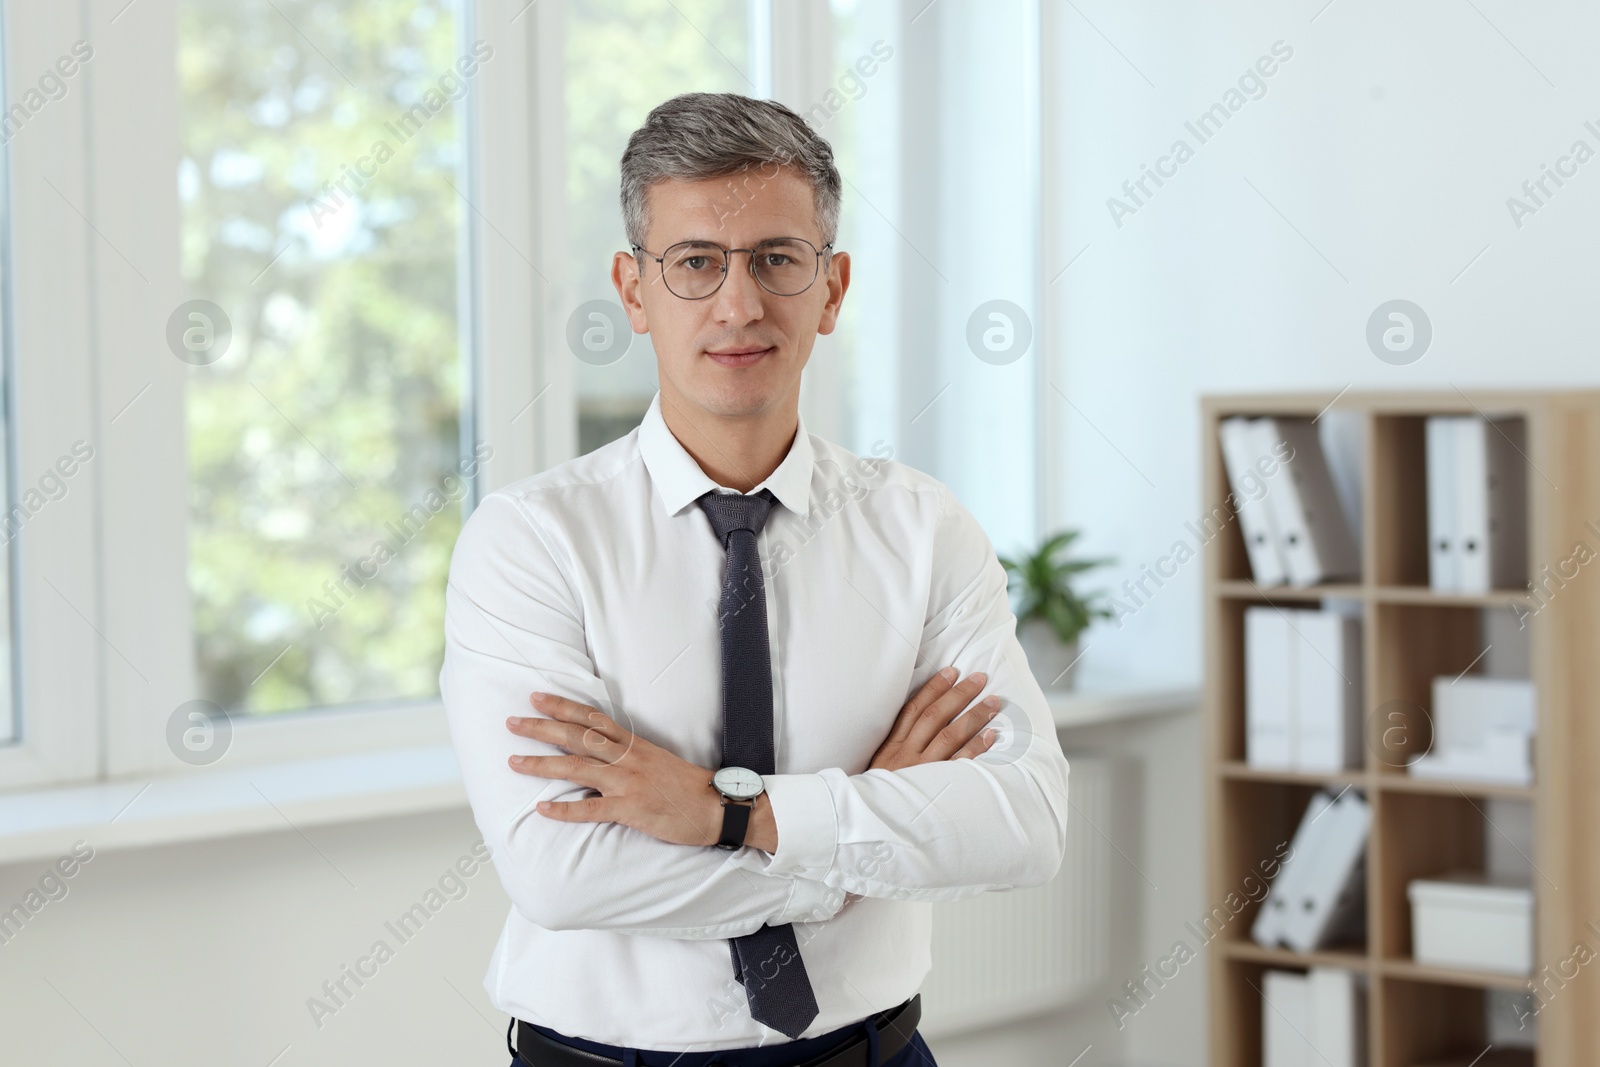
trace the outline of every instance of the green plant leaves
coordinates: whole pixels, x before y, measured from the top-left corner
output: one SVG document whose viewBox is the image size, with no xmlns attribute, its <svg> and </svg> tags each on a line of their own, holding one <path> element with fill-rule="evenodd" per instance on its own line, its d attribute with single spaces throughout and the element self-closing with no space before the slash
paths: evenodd
<svg viewBox="0 0 1600 1067">
<path fill-rule="evenodd" d="M 1074 591 L 1072 580 L 1076 576 L 1114 562 L 1111 558 L 1083 559 L 1057 559 L 1081 534 L 1082 530 L 1068 529 L 1054 534 L 1043 542 L 1037 550 L 1019 559 L 1003 556 L 997 557 L 1008 576 L 1008 590 L 1021 595 L 1015 610 L 1018 624 L 1034 618 L 1045 619 L 1063 643 L 1070 643 L 1097 618 L 1111 618 L 1113 613 L 1101 603 L 1104 593 L 1099 591 L 1083 596 Z"/>
</svg>

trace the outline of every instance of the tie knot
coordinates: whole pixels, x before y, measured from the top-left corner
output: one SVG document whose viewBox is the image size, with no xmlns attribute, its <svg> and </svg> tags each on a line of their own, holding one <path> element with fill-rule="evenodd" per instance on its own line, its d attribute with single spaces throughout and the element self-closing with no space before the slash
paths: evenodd
<svg viewBox="0 0 1600 1067">
<path fill-rule="evenodd" d="M 726 547 L 729 534 L 738 530 L 748 530 L 754 534 L 760 534 L 777 499 L 770 490 L 764 489 L 759 493 L 751 495 L 710 491 L 698 498 L 697 502 L 707 515 L 718 540 Z"/>
</svg>

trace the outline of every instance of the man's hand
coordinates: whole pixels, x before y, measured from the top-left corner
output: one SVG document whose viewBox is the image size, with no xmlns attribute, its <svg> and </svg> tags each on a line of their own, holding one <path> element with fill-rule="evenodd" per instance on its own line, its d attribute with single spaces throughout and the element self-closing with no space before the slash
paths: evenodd
<svg viewBox="0 0 1600 1067">
<path fill-rule="evenodd" d="M 629 732 L 594 707 L 549 694 L 532 693 L 530 703 L 548 717 L 508 718 L 507 727 L 514 733 L 564 748 L 570 755 L 512 756 L 509 764 L 520 774 L 566 780 L 598 791 L 602 795 L 569 801 L 541 802 L 536 810 L 546 817 L 568 822 L 615 822 L 635 828 L 666 842 L 691 845 L 715 845 L 722 826 L 721 800 L 710 784 L 713 773 Z M 770 828 L 775 850 L 775 828 L 770 827 L 770 811 L 752 810 L 750 843 L 755 846 Z"/>
<path fill-rule="evenodd" d="M 1000 699 L 992 695 L 968 712 L 968 705 L 987 683 L 987 676 L 979 671 L 956 683 L 957 671 L 952 665 L 937 673 L 904 705 L 888 737 L 876 752 L 868 768 L 896 769 L 951 759 L 977 756 L 992 746 L 996 736 L 994 731 L 984 729 L 999 711 Z"/>
<path fill-rule="evenodd" d="M 976 709 L 962 713 L 988 680 L 981 671 L 956 684 L 957 671 L 952 665 L 937 673 L 904 705 L 889 735 L 876 752 L 868 768 L 894 769 L 950 759 L 976 756 L 991 747 L 995 739 L 995 731 L 983 729 L 999 711 L 1000 700 L 993 696 L 986 698 Z M 846 895 L 845 908 L 864 897 L 852 892 Z"/>
</svg>

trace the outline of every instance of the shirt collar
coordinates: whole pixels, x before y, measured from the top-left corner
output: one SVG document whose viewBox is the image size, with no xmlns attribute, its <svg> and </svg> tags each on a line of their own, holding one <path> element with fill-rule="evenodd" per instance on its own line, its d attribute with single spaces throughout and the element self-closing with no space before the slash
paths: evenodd
<svg viewBox="0 0 1600 1067">
<path fill-rule="evenodd" d="M 638 446 L 647 469 L 668 515 L 674 516 L 707 492 L 721 487 L 706 474 L 668 428 L 661 413 L 661 395 L 658 389 L 639 427 Z M 768 488 L 782 505 L 801 516 L 808 516 L 814 457 L 812 447 L 803 420 L 797 413 L 797 431 L 788 453 L 776 469 L 747 496 Z"/>
</svg>

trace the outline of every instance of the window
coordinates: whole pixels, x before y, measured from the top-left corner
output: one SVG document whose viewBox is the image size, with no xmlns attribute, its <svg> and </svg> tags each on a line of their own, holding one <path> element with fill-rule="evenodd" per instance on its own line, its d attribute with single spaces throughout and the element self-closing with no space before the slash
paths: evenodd
<svg viewBox="0 0 1600 1067">
<path fill-rule="evenodd" d="M 11 403 L 15 391 L 11 369 L 11 297 L 13 285 L 10 250 L 11 202 L 8 178 L 11 167 L 0 164 L 0 377 L 0 490 L 6 503 L 6 516 L 0 523 L 0 648 L 0 745 L 13 741 L 19 734 L 15 644 L 16 626 L 14 576 L 18 561 L 15 540 L 31 515 L 70 490 L 66 476 L 52 468 L 42 473 L 38 481 L 24 486 L 16 485 L 11 474 L 13 457 Z M 0 130 L 0 163 L 4 163 L 5 145 L 19 129 L 9 114 Z M 4 36 L 0 34 L 0 73 L 10 73 L 4 59 Z M 0 110 L 8 110 L 10 103 L 0 90 Z M 76 466 L 75 460 L 69 456 L 63 463 Z M 0 78 L 0 85 L 9 84 L 9 78 Z"/>
<path fill-rule="evenodd" d="M 183 0 L 178 13 L 182 156 L 178 171 L 186 309 L 189 575 L 199 696 L 233 712 L 259 713 L 436 696 L 442 645 L 442 598 L 448 563 L 475 475 L 462 338 L 464 151 L 456 101 L 470 93 L 481 59 L 462 36 L 453 0 L 355 0 L 338 5 L 299 0 Z"/>
<path fill-rule="evenodd" d="M 971 314 L 996 298 L 1031 312 L 1037 271 L 1032 51 L 1035 5 L 1000 17 L 976 0 L 946 0 L 914 10 L 862 0 L 588 0 L 506 5 L 470 0 L 143 0 L 108 12 L 94 5 L 8 5 L 4 64 L 27 117 L 7 130 L 0 319 L 8 347 L 0 454 L 10 503 L 44 497 L 8 542 L 0 578 L 0 789 L 187 771 L 170 738 L 199 701 L 229 713 L 232 766 L 442 742 L 448 737 L 436 691 L 447 563 L 464 516 L 482 494 L 617 439 L 636 425 L 657 386 L 650 338 L 630 333 L 609 278 L 611 253 L 627 248 L 617 203 L 619 154 L 649 109 L 678 91 L 733 91 L 785 101 L 832 141 L 846 185 L 840 244 L 856 267 L 840 330 L 814 347 L 801 400 L 809 428 L 864 454 L 878 442 L 954 487 L 1003 547 L 1032 532 L 1042 337 L 1014 361 L 980 359 L 968 343 Z M 26 94 L 50 70 L 65 82 Z"/>
</svg>

